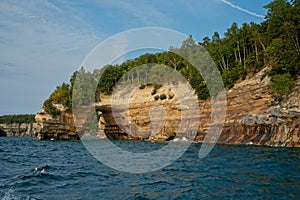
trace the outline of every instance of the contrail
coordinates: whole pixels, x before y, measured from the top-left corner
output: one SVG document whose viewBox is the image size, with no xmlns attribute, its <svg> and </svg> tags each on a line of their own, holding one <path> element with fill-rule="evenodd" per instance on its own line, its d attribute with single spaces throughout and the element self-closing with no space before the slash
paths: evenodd
<svg viewBox="0 0 300 200">
<path fill-rule="evenodd" d="M 237 9 L 243 12 L 247 13 L 256 17 L 263 18 L 264 18 L 264 16 L 248 10 L 240 7 L 226 0 L 221 0 L 222 2 L 232 7 L 233 8 Z"/>
</svg>

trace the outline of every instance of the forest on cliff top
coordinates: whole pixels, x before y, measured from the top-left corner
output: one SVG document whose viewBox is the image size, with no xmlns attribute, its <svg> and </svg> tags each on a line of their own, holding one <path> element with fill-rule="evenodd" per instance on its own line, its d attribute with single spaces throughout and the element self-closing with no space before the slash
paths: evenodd
<svg viewBox="0 0 300 200">
<path fill-rule="evenodd" d="M 14 123 L 18 124 L 25 123 L 34 123 L 35 121 L 35 115 L 33 114 L 21 114 L 17 115 L 6 115 L 0 116 L 0 124 L 10 124 Z"/>
<path fill-rule="evenodd" d="M 71 109 L 72 105 L 72 100 L 77 102 L 81 105 L 92 101 L 86 98 L 91 92 L 95 92 L 95 88 L 90 88 L 89 85 L 83 85 L 75 99 L 71 97 L 76 77 L 79 75 L 80 79 L 93 80 L 97 81 L 96 96 L 100 93 L 109 95 L 113 93 L 113 88 L 120 78 L 130 71 L 131 79 L 140 80 L 141 73 L 135 68 L 144 64 L 154 63 L 166 65 L 177 71 L 185 77 L 193 88 L 199 99 L 206 99 L 211 97 L 203 77 L 199 74 L 194 66 L 176 52 L 191 50 L 199 47 L 206 50 L 217 67 L 221 75 L 225 87 L 229 88 L 233 87 L 236 82 L 244 79 L 248 76 L 252 76 L 266 66 L 271 66 L 271 70 L 267 73 L 271 78 L 271 89 L 273 97 L 280 101 L 286 97 L 295 85 L 295 81 L 299 77 L 300 73 L 300 0 L 274 0 L 264 7 L 267 11 L 267 15 L 262 23 L 258 24 L 252 22 L 239 25 L 235 22 L 228 28 L 223 37 L 216 31 L 212 37 L 204 37 L 203 41 L 197 42 L 191 36 L 186 39 L 179 48 L 170 47 L 170 51 L 151 54 L 144 54 L 135 59 L 129 60 L 119 65 L 108 65 L 99 70 L 95 70 L 92 72 L 85 71 L 84 67 L 72 74 L 69 84 L 65 83 L 59 86 L 57 86 L 55 90 L 43 104 L 47 112 L 53 115 L 61 114 L 52 104 L 59 103 Z M 141 82 L 141 88 L 147 83 Z M 160 71 L 159 67 L 153 69 Z"/>
</svg>

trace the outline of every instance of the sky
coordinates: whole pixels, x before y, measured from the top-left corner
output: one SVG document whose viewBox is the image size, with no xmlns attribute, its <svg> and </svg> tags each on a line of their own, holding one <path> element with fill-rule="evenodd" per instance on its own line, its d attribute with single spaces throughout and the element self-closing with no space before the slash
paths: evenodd
<svg viewBox="0 0 300 200">
<path fill-rule="evenodd" d="M 192 35 L 196 41 L 201 41 L 206 36 L 211 37 L 216 30 L 222 35 L 235 21 L 240 25 L 251 22 L 261 23 L 267 11 L 262 7 L 272 0 L 163 0 L 121 0 L 41 0 L 0 0 L 0 115 L 11 114 L 33 114 L 39 112 L 43 103 L 57 86 L 64 82 L 68 82 L 72 73 L 80 68 L 82 62 L 94 47 L 109 37 L 134 28 L 153 27 L 160 27 L 175 30 L 187 35 Z"/>
</svg>

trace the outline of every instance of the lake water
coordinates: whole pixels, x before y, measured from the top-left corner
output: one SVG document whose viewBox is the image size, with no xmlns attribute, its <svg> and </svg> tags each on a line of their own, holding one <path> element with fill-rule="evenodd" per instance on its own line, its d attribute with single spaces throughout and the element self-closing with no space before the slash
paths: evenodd
<svg viewBox="0 0 300 200">
<path fill-rule="evenodd" d="M 290 148 L 278 148 L 232 145 L 216 145 L 212 152 L 206 157 L 200 160 L 198 156 L 201 144 L 193 144 L 180 159 L 165 168 L 158 171 L 142 174 L 134 174 L 116 171 L 100 163 L 88 152 L 80 141 L 39 141 L 35 138 L 0 138 L 0 199 L 179 199 L 300 199 L 300 149 Z M 129 149 L 141 150 L 147 148 L 159 148 L 165 144 L 149 143 L 138 141 L 120 141 L 113 142 Z"/>
</svg>

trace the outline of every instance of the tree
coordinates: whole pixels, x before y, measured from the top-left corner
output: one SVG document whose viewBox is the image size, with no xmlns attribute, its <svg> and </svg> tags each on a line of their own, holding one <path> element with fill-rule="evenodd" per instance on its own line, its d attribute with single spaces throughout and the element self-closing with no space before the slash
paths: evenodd
<svg viewBox="0 0 300 200">
<path fill-rule="evenodd" d="M 56 104 L 61 104 L 66 107 L 67 111 L 71 111 L 72 103 L 72 92 L 69 84 L 64 83 L 61 85 L 56 87 L 56 88 L 51 94 L 48 99 L 44 101 L 43 105 L 47 113 L 48 113 L 55 117 L 62 113 L 53 105 Z"/>
<path fill-rule="evenodd" d="M 273 76 L 272 79 L 272 85 L 271 83 L 272 93 L 275 98 L 283 99 L 282 98 L 286 95 L 288 95 L 291 90 L 295 85 L 295 83 L 292 77 L 289 73 L 285 73 L 287 74 L 278 74 Z"/>
<path fill-rule="evenodd" d="M 35 121 L 35 115 L 33 114 L 22 114 L 18 115 L 6 115 L 0 116 L 0 124 L 10 124 L 15 123 L 19 124 L 24 123 L 34 123 Z"/>
<path fill-rule="evenodd" d="M 101 76 L 100 80 L 98 80 L 98 86 L 100 89 L 100 91 L 107 95 L 108 95 L 112 94 L 114 86 L 115 86 L 118 81 L 123 75 L 124 74 L 122 68 L 118 66 L 106 66 L 105 70 Z M 133 72 L 130 73 L 131 79 L 132 82 L 135 77 L 137 75 Z"/>
<path fill-rule="evenodd" d="M 196 45 L 196 44 L 193 38 L 192 39 L 192 35 L 190 35 L 187 39 L 182 42 L 181 49 L 191 49 L 195 47 Z"/>
<path fill-rule="evenodd" d="M 73 87 L 73 92 L 72 98 L 73 102 L 72 106 L 78 108 L 84 105 L 89 105 L 95 102 L 95 98 L 97 85 L 97 81 L 95 77 L 91 72 L 87 71 L 82 67 L 81 67 L 76 76 L 76 80 Z"/>
<path fill-rule="evenodd" d="M 266 35 L 269 41 L 270 44 L 272 40 L 274 38 L 275 38 L 279 37 L 282 33 L 282 29 L 281 28 L 284 22 L 288 21 L 288 14 L 291 10 L 291 5 L 288 1 L 284 0 L 274 0 L 268 4 L 263 8 L 266 8 L 268 10 L 267 14 L 265 18 L 266 20 L 264 23 L 268 24 L 267 29 L 267 33 Z"/>
</svg>

